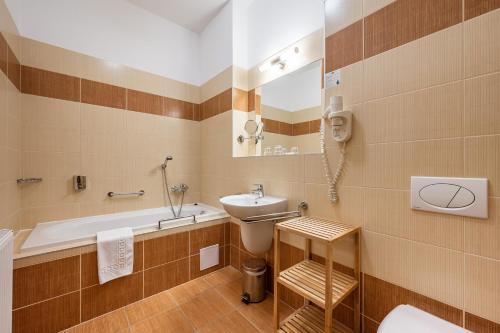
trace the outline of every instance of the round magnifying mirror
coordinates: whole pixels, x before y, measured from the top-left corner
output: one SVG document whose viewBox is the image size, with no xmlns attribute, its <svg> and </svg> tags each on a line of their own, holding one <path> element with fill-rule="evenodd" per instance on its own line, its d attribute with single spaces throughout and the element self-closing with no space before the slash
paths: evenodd
<svg viewBox="0 0 500 333">
<path fill-rule="evenodd" d="M 250 135 L 254 135 L 256 132 L 258 128 L 258 125 L 255 120 L 247 120 L 244 127 L 245 131 Z"/>
</svg>

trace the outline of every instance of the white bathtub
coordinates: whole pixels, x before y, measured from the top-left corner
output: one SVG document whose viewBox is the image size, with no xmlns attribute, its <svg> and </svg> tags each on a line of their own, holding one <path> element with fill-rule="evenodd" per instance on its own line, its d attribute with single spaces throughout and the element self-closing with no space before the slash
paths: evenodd
<svg viewBox="0 0 500 333">
<path fill-rule="evenodd" d="M 21 247 L 21 252 L 35 251 L 72 244 L 80 244 L 87 241 L 96 242 L 96 232 L 125 227 L 131 227 L 135 235 L 158 230 L 158 221 L 164 219 L 169 219 L 173 217 L 170 207 L 158 208 L 111 214 L 64 220 L 51 222 L 38 223 L 32 231 Z M 162 230 L 229 217 L 224 211 L 204 204 L 188 204 L 183 206 L 181 216 L 184 218 L 163 222 L 162 225 Z M 192 216 L 196 216 L 196 221 Z M 175 207 L 176 213 L 178 208 Z"/>
</svg>

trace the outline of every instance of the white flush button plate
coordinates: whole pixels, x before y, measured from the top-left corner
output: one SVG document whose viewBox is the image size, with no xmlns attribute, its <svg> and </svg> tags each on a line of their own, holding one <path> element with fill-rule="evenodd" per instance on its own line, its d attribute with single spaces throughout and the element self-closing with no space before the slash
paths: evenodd
<svg viewBox="0 0 500 333">
<path fill-rule="evenodd" d="M 437 177 L 421 177 L 411 176 L 411 207 L 414 209 L 435 212 L 457 215 L 484 218 L 488 217 L 487 179 L 483 178 L 459 178 Z"/>
</svg>

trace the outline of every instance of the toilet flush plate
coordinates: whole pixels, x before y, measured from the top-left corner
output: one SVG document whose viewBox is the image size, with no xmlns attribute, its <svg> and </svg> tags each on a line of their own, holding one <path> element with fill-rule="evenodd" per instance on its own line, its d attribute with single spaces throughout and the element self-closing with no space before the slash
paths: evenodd
<svg viewBox="0 0 500 333">
<path fill-rule="evenodd" d="M 488 208 L 487 179 L 483 178 L 460 178 L 438 177 L 421 177 L 411 176 L 411 207 L 414 209 L 449 214 L 473 217 L 484 218 L 488 218 Z"/>
</svg>

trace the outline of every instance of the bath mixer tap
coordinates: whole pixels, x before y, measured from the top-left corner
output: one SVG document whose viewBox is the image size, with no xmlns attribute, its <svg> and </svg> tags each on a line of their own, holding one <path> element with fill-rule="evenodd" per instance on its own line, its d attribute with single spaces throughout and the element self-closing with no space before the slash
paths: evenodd
<svg viewBox="0 0 500 333">
<path fill-rule="evenodd" d="M 251 191 L 251 193 L 257 195 L 259 199 L 260 198 L 264 197 L 264 188 L 262 184 L 254 184 L 255 188 Z"/>
</svg>

